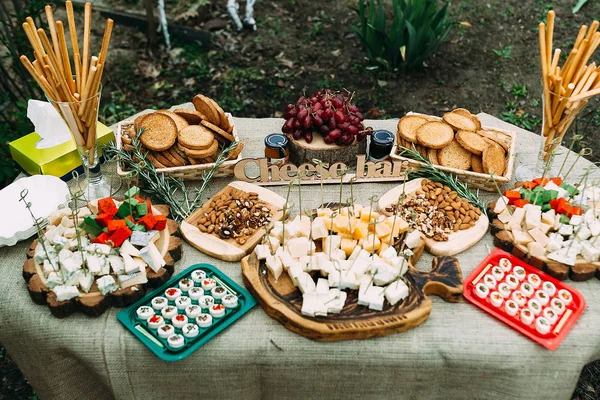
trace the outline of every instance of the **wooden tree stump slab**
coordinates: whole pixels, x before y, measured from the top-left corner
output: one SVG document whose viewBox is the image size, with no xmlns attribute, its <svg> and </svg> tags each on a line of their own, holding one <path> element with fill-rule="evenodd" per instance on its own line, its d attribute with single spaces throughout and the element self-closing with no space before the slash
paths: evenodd
<svg viewBox="0 0 600 400">
<path fill-rule="evenodd" d="M 261 306 L 269 316 L 283 324 L 287 329 L 313 340 L 327 342 L 378 337 L 404 331 L 418 326 L 428 318 L 432 305 L 428 295 L 435 294 L 450 302 L 459 302 L 463 293 L 462 273 L 457 259 L 450 256 L 434 257 L 432 270 L 428 272 L 419 271 L 411 266 L 406 274 L 410 290 L 408 297 L 392 306 L 386 302 L 382 311 L 375 311 L 358 305 L 358 290 L 349 291 L 345 306 L 339 314 L 330 314 L 325 317 L 308 317 L 301 314 L 302 294 L 293 284 L 288 275 L 284 273 L 276 282 L 268 271 L 264 262 L 259 262 L 254 253 L 242 259 L 242 274 L 245 285 L 258 300 Z"/>
<path fill-rule="evenodd" d="M 356 164 L 356 156 L 361 155 L 366 153 L 366 140 L 347 146 L 339 146 L 335 144 L 326 144 L 320 134 L 315 134 L 311 143 L 307 143 L 304 139 L 296 140 L 290 135 L 287 136 L 290 142 L 290 161 L 297 165 L 308 162 L 314 159 L 320 160 L 324 163 L 332 164 L 336 162 L 344 162 L 346 165 L 354 167 Z"/>
<path fill-rule="evenodd" d="M 146 266 L 146 275 L 149 282 L 143 285 L 136 285 L 104 295 L 100 293 L 95 283 L 92 286 L 89 293 L 85 293 L 74 299 L 58 302 L 54 293 L 47 288 L 45 278 L 41 266 L 36 264 L 33 257 L 38 240 L 33 241 L 27 252 L 27 259 L 23 266 L 23 277 L 28 285 L 28 290 L 32 299 L 36 304 L 47 305 L 54 316 L 60 318 L 66 317 L 78 311 L 90 316 L 96 317 L 104 313 L 110 306 L 121 307 L 129 306 L 144 296 L 148 287 L 158 287 L 169 279 L 174 270 L 174 262 L 182 258 L 182 241 L 177 237 L 168 229 L 161 231 L 161 235 L 155 244 L 167 264 L 156 273 Z M 152 211 L 156 214 L 164 212 L 168 213 L 168 206 L 162 205 L 154 205 Z M 172 220 L 167 220 L 167 225 L 173 226 L 176 222 Z"/>
</svg>

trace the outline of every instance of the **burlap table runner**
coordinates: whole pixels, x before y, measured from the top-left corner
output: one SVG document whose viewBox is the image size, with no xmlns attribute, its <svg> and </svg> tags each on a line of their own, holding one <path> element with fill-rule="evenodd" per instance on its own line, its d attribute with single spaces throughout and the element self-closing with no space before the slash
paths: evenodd
<svg viewBox="0 0 600 400">
<path fill-rule="evenodd" d="M 434 296 L 432 313 L 425 323 L 410 331 L 377 339 L 331 343 L 317 343 L 290 332 L 257 307 L 236 323 L 185 360 L 175 363 L 162 362 L 120 325 L 115 316 L 119 309 L 111 309 L 99 318 L 74 315 L 62 320 L 52 317 L 46 307 L 35 305 L 29 297 L 21 272 L 28 243 L 22 242 L 13 247 L 0 249 L 2 272 L 0 280 L 0 340 L 42 399 L 83 399 L 234 398 L 238 399 L 345 398 L 375 399 L 388 398 L 493 399 L 517 398 L 521 399 L 570 398 L 583 365 L 600 357 L 600 282 L 595 279 L 582 283 L 571 283 L 585 295 L 588 307 L 577 324 L 557 351 L 550 352 L 468 303 L 449 304 Z M 279 131 L 283 120 L 235 118 L 240 136 L 246 140 L 245 156 L 261 157 L 264 149 L 262 139 L 266 134 Z M 215 260 L 184 244 L 184 258 L 176 264 L 176 273 L 200 261 L 213 264 L 242 284 L 239 264 Z M 489 234 L 474 247 L 458 256 L 465 277 L 494 248 Z M 537 156 L 539 137 L 518 129 L 518 165 Z M 355 184 L 355 196 L 365 205 L 372 194 L 381 195 L 396 184 Z M 320 198 L 318 185 L 304 190 L 303 207 L 317 206 Z M 397 120 L 367 121 L 371 126 L 395 131 Z M 481 114 L 484 124 L 516 129 L 490 116 Z M 217 179 L 212 182 L 208 195 L 212 195 L 228 183 L 230 179 Z M 330 185 L 325 187 L 326 199 L 338 199 L 338 186 Z M 416 267 L 427 270 L 431 265 L 431 256 L 425 255 Z M 589 163 L 582 159 L 576 169 L 579 175 Z M 285 194 L 286 187 L 271 187 L 278 193 Z M 495 196 L 481 192 L 482 198 L 491 199 Z M 345 187 L 345 197 L 349 197 L 349 189 Z"/>
</svg>

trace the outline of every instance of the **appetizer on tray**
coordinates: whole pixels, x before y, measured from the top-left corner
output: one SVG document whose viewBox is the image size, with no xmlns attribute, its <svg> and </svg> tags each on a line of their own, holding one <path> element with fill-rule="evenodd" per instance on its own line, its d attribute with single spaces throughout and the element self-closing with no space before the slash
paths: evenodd
<svg viewBox="0 0 600 400">
<path fill-rule="evenodd" d="M 123 307 L 144 296 L 146 285 L 157 286 L 166 281 L 172 273 L 175 260 L 181 259 L 181 241 L 169 234 L 177 229 L 161 212 L 148 201 L 138 196 L 140 189 L 133 187 L 127 191 L 123 201 L 107 198 L 92 202 L 76 211 L 66 208 L 55 211 L 49 216 L 49 224 L 42 237 L 35 241 L 24 265 L 24 274 L 31 297 L 37 304 L 47 304 L 56 317 L 65 317 L 78 310 L 92 316 L 99 316 L 111 305 Z"/>
<path fill-rule="evenodd" d="M 600 203 L 600 187 L 589 185 L 576 186 L 563 182 L 561 178 L 539 178 L 528 182 L 520 182 L 513 189 L 505 191 L 503 196 L 489 205 L 489 213 L 492 218 L 492 231 L 496 245 L 537 268 L 560 280 L 570 277 L 573 281 L 584 281 L 597 276 L 600 265 L 600 209 L 596 208 Z"/>
</svg>

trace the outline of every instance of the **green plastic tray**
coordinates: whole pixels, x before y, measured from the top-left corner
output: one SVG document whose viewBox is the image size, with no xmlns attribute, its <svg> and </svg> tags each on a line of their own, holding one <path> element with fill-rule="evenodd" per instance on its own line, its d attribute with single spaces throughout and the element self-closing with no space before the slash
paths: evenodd
<svg viewBox="0 0 600 400">
<path fill-rule="evenodd" d="M 232 280 L 217 268 L 209 264 L 195 264 L 171 279 L 160 287 L 151 292 L 135 303 L 117 314 L 117 319 L 141 341 L 151 351 L 162 360 L 169 361 L 177 361 L 187 357 L 241 317 L 257 304 L 256 299 L 248 292 Z M 191 277 L 191 273 L 198 269 L 203 270 L 209 278 L 215 279 L 218 285 L 223 286 L 238 297 L 238 304 L 236 308 L 226 309 L 225 315 L 220 318 L 213 318 L 213 324 L 207 328 L 199 328 L 200 332 L 198 336 L 191 339 L 185 338 L 186 344 L 178 349 L 173 349 L 167 346 L 167 340 L 159 337 L 156 330 L 150 329 L 145 321 L 138 319 L 136 311 L 139 307 L 144 306 L 152 307 L 151 301 L 154 297 L 163 296 L 166 289 L 173 287 L 178 287 L 178 282 L 182 279 Z M 181 329 L 175 327 L 175 333 L 181 334 Z M 215 298 L 215 305 L 222 301 Z M 173 301 L 169 301 L 169 305 L 174 305 Z M 198 304 L 196 300 L 191 304 Z M 195 286 L 200 285 L 195 282 Z"/>
</svg>

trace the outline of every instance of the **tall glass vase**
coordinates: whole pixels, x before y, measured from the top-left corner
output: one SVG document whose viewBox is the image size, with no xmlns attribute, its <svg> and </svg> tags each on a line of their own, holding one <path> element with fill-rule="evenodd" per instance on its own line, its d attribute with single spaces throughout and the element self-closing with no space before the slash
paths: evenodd
<svg viewBox="0 0 600 400">
<path fill-rule="evenodd" d="M 111 185 L 103 175 L 101 171 L 98 155 L 98 144 L 96 132 L 98 120 L 98 112 L 100 103 L 101 89 L 97 93 L 83 100 L 74 102 L 59 102 L 48 99 L 63 119 L 70 130 L 85 171 L 85 182 L 82 182 L 80 186 L 87 201 L 97 200 L 111 195 Z"/>
</svg>

